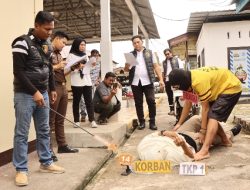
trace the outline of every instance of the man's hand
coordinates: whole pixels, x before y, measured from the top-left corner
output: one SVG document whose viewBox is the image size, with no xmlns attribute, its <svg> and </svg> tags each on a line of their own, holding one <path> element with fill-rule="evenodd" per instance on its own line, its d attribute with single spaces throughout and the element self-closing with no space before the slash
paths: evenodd
<svg viewBox="0 0 250 190">
<path fill-rule="evenodd" d="M 114 95 L 117 93 L 117 88 L 113 88 L 111 91 L 111 94 Z"/>
<path fill-rule="evenodd" d="M 165 85 L 163 81 L 161 81 L 163 80 L 159 81 L 160 89 L 162 92 L 163 90 Z"/>
<path fill-rule="evenodd" d="M 124 71 L 129 72 L 130 68 L 130 64 L 129 63 L 125 63 Z"/>
<path fill-rule="evenodd" d="M 55 69 L 58 70 L 63 70 L 66 64 L 66 61 L 61 61 L 60 63 L 52 67 Z"/>
<path fill-rule="evenodd" d="M 183 146 L 185 143 L 184 139 L 179 135 L 176 135 L 175 140 L 174 138 L 174 143 L 178 146 Z"/>
<path fill-rule="evenodd" d="M 51 94 L 50 99 L 50 103 L 53 104 L 54 104 L 57 98 L 57 94 L 56 91 L 52 91 L 50 92 Z"/>
<path fill-rule="evenodd" d="M 33 96 L 33 100 L 36 102 L 37 106 L 41 107 L 45 105 L 45 102 L 42 94 L 38 91 L 36 91 L 36 92 Z"/>
<path fill-rule="evenodd" d="M 174 131 L 178 131 L 176 130 L 179 129 L 181 126 L 182 125 L 177 123 L 172 130 Z"/>
</svg>

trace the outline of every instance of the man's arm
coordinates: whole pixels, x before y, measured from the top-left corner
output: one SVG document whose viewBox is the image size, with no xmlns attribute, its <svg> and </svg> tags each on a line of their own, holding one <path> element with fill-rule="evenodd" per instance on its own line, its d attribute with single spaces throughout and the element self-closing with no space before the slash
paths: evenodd
<svg viewBox="0 0 250 190">
<path fill-rule="evenodd" d="M 164 131 L 163 130 L 162 135 L 165 136 L 169 137 L 174 140 L 174 142 L 177 146 L 181 146 L 184 152 L 184 155 L 185 153 L 188 157 L 193 158 L 194 158 L 194 154 L 190 148 L 187 144 L 183 137 L 179 135 L 178 134 L 178 133 L 171 131 Z"/>
<path fill-rule="evenodd" d="M 207 128 L 208 117 L 209 107 L 210 109 L 209 102 L 207 101 L 203 102 L 201 102 L 202 111 L 201 118 L 202 118 L 201 129 L 202 129 L 206 130 Z"/>
<path fill-rule="evenodd" d="M 182 127 L 180 126 L 182 125 L 189 114 L 190 110 L 192 106 L 192 102 L 191 102 L 187 100 L 184 102 L 184 106 L 182 111 L 181 114 L 180 118 L 178 122 L 173 129 L 175 132 L 178 128 Z"/>
<path fill-rule="evenodd" d="M 53 66 L 53 70 L 63 70 L 66 64 L 66 61 L 62 61 L 57 64 L 54 64 Z"/>
<path fill-rule="evenodd" d="M 162 74 L 161 69 L 159 65 L 160 64 L 154 63 L 153 66 L 154 64 L 154 68 L 155 72 L 157 75 L 159 79 L 159 81 L 160 87 L 164 87 L 164 84 Z"/>
<path fill-rule="evenodd" d="M 24 40 L 19 40 L 21 41 L 17 41 L 12 47 L 13 59 L 13 73 L 15 76 L 25 87 L 27 91 L 30 95 L 34 95 L 35 94 L 37 90 L 35 86 L 33 85 L 29 79 L 25 74 L 25 63 L 27 62 L 28 50 L 28 46 L 26 41 Z"/>
<path fill-rule="evenodd" d="M 13 60 L 13 73 L 18 80 L 20 80 L 28 94 L 32 95 L 34 100 L 38 106 L 42 106 L 45 104 L 44 99 L 42 95 L 25 74 L 26 67 L 25 65 L 27 61 L 28 51 L 28 46 L 26 41 L 25 40 L 22 40 L 14 42 L 16 43 L 12 45 Z"/>
<path fill-rule="evenodd" d="M 125 63 L 124 71 L 129 72 L 130 68 L 130 64 L 129 63 Z"/>
<path fill-rule="evenodd" d="M 102 101 L 106 104 L 108 104 L 116 93 L 117 93 L 117 88 L 113 89 L 112 88 L 110 95 L 108 96 L 102 96 Z"/>
<path fill-rule="evenodd" d="M 50 71 L 49 80 L 49 88 L 51 96 L 50 97 L 50 103 L 53 104 L 55 103 L 53 102 L 55 102 L 57 98 L 57 94 L 55 88 L 55 83 L 54 76 L 53 67 L 51 63 L 49 66 Z"/>
</svg>

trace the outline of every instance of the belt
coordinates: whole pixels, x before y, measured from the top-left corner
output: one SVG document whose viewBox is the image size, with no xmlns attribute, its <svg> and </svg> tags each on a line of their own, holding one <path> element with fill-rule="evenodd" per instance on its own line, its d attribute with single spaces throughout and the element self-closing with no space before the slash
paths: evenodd
<svg viewBox="0 0 250 190">
<path fill-rule="evenodd" d="M 55 84 L 58 85 L 65 86 L 66 84 L 66 82 L 57 82 L 56 80 Z"/>
</svg>

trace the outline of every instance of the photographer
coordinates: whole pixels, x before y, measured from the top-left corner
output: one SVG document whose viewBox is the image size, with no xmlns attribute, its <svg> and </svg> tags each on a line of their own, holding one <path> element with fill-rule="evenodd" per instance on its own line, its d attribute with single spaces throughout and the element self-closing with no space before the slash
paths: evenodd
<svg viewBox="0 0 250 190">
<path fill-rule="evenodd" d="M 95 91 L 94 97 L 93 99 L 94 109 L 96 113 L 100 113 L 100 115 L 98 119 L 98 124 L 103 125 L 108 123 L 107 119 L 108 119 L 113 115 L 119 111 L 121 107 L 121 103 L 120 102 L 117 98 L 116 96 L 118 83 L 114 82 L 116 78 L 115 74 L 111 72 L 107 72 L 104 79 L 105 80 L 100 83 Z"/>
</svg>

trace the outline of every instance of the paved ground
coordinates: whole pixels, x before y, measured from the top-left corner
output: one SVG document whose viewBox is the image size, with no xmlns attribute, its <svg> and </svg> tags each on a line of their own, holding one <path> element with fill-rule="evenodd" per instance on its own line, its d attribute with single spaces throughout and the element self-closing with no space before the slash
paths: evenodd
<svg viewBox="0 0 250 190">
<path fill-rule="evenodd" d="M 102 190 L 105 186 L 105 189 L 114 190 L 151 190 L 160 189 L 164 190 L 177 189 L 204 190 L 214 189 L 222 190 L 220 189 L 235 190 L 248 190 L 250 187 L 250 148 L 249 144 L 250 140 L 250 136 L 243 133 L 236 137 L 235 136 L 233 147 L 228 148 L 224 147 L 217 147 L 211 150 L 211 158 L 200 162 L 207 163 L 208 168 L 206 176 L 180 176 L 178 173 L 178 168 L 175 168 L 171 174 L 135 174 L 133 173 L 128 176 L 121 176 L 121 174 L 125 169 L 119 165 L 116 159 L 111 159 L 102 170 L 98 174 L 91 183 L 87 186 L 86 190 Z M 131 137 L 119 151 L 119 153 L 125 152 L 134 155 L 135 160 L 137 156 L 136 151 L 136 147 L 141 139 L 147 134 L 151 133 L 150 129 L 146 129 L 142 131 L 135 130 Z M 171 128 L 174 122 L 174 119 L 166 114 L 166 98 L 160 105 L 157 110 L 157 122 L 159 129 Z M 250 107 L 249 105 L 238 105 L 231 116 L 229 123 L 233 120 L 233 114 L 238 114 L 242 112 L 241 107 L 248 107 L 248 111 Z"/>
<path fill-rule="evenodd" d="M 65 121 L 65 131 L 69 145 L 73 144 L 80 148 L 80 152 L 76 154 L 57 154 L 59 161 L 55 163 L 64 167 L 67 171 L 63 174 L 45 174 L 39 172 L 39 164 L 36 152 L 29 154 L 29 185 L 21 188 L 27 190 L 43 190 L 47 189 L 52 190 L 79 190 L 84 188 L 91 179 L 102 167 L 110 158 L 113 155 L 112 152 L 105 149 L 103 144 L 97 141 L 89 135 L 84 132 L 80 129 L 71 127 L 73 125 Z M 111 142 L 117 143 L 118 145 L 122 143 L 131 129 L 132 125 L 132 120 L 136 118 L 135 110 L 133 104 L 133 100 L 128 101 L 124 100 L 122 104 L 122 108 L 118 116 L 116 116 L 110 121 L 109 125 L 99 127 L 94 129 L 89 127 L 89 122 L 81 123 L 81 127 L 89 131 L 95 135 L 97 135 Z M 13 165 L 10 163 L 1 167 L 0 168 L 0 190 L 11 190 L 20 189 L 20 187 L 15 186 L 14 182 L 15 172 Z M 70 102 L 68 106 L 67 118 L 73 121 L 72 106 L 72 102 Z M 159 97 L 156 101 L 160 101 Z M 56 148 L 54 148 L 54 149 L 56 153 Z"/>
<path fill-rule="evenodd" d="M 66 173 L 62 174 L 42 174 L 38 172 L 39 165 L 37 156 L 35 152 L 29 155 L 29 169 L 30 167 L 29 178 L 30 184 L 26 187 L 20 188 L 27 190 L 42 190 L 46 189 L 55 190 L 78 190 L 82 189 L 95 190 L 102 189 L 112 190 L 143 189 L 147 190 L 160 189 L 222 189 L 239 190 L 249 189 L 250 185 L 250 145 L 249 147 L 250 137 L 248 134 L 242 132 L 235 140 L 232 148 L 219 147 L 211 151 L 211 158 L 204 161 L 208 167 L 208 172 L 206 176 L 192 177 L 194 176 L 179 176 L 176 167 L 171 174 L 155 174 L 147 175 L 131 174 L 126 177 L 119 175 L 125 170 L 117 162 L 110 151 L 102 148 L 80 148 L 80 154 L 58 154 L 59 160 L 58 165 L 66 167 Z M 136 117 L 134 108 L 124 103 L 121 114 L 119 116 L 119 121 L 112 121 L 110 127 L 104 126 L 94 129 L 89 128 L 88 123 L 81 125 L 86 129 L 91 130 L 91 132 L 112 140 L 121 142 L 127 134 L 128 130 L 131 126 L 132 120 Z M 164 96 L 162 101 L 157 108 L 157 124 L 160 129 L 170 129 L 175 122 L 175 118 L 167 115 L 168 108 L 165 94 L 159 94 Z M 21 189 L 14 185 L 14 178 L 15 172 L 11 163 L 4 166 L 0 167 L 0 190 L 8 190 Z M 128 141 L 119 149 L 118 153 L 127 152 L 133 154 L 135 158 L 137 157 L 135 149 L 139 141 L 147 134 L 153 132 L 147 128 L 142 131 L 135 130 Z M 102 147 L 92 139 L 86 136 L 82 136 L 84 133 L 78 129 L 72 128 L 71 124 L 67 124 L 66 132 L 72 143 L 80 141 L 85 142 L 79 147 L 85 147 L 94 144 L 94 147 Z M 240 122 L 247 121 L 249 117 L 250 104 L 242 104 L 236 106 L 231 117 L 229 123 L 234 119 Z M 100 168 L 100 171 L 87 187 L 85 186 Z M 70 115 L 71 106 L 69 105 L 69 111 L 68 116 L 71 120 L 73 115 Z"/>
</svg>

